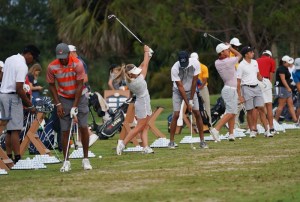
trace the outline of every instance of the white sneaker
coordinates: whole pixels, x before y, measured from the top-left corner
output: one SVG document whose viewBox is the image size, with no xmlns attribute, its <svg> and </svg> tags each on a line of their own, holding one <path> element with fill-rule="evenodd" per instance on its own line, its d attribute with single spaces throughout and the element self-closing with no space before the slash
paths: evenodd
<svg viewBox="0 0 300 202">
<path fill-rule="evenodd" d="M 71 170 L 71 166 L 70 161 L 64 161 L 63 165 L 60 169 L 60 172 L 67 172 Z"/>
<path fill-rule="evenodd" d="M 143 151 L 144 154 L 149 154 L 154 153 L 154 150 L 150 147 L 148 146 L 144 148 Z"/>
<path fill-rule="evenodd" d="M 91 167 L 90 162 L 88 158 L 84 158 L 82 161 L 82 166 L 84 170 L 92 170 L 92 165 Z"/>
<path fill-rule="evenodd" d="M 264 132 L 264 136 L 267 137 L 273 137 L 273 134 L 269 132 L 271 131 L 268 130 Z"/>
<path fill-rule="evenodd" d="M 220 141 L 219 135 L 219 131 L 218 131 L 214 128 L 213 127 L 210 131 L 212 136 L 215 141 Z"/>
<path fill-rule="evenodd" d="M 91 146 L 98 140 L 98 136 L 95 134 L 93 134 L 89 136 L 89 148 Z"/>
<path fill-rule="evenodd" d="M 256 136 L 257 132 L 255 131 L 250 131 L 250 138 L 256 138 Z"/>
<path fill-rule="evenodd" d="M 231 134 L 228 136 L 228 140 L 231 141 L 235 141 L 235 138 L 233 134 Z"/>
<path fill-rule="evenodd" d="M 117 155 L 121 155 L 123 150 L 125 149 L 125 146 L 123 140 L 118 140 L 118 144 L 116 150 Z"/>
<path fill-rule="evenodd" d="M 76 141 L 76 144 L 78 148 L 82 148 L 82 142 L 80 141 Z"/>
</svg>

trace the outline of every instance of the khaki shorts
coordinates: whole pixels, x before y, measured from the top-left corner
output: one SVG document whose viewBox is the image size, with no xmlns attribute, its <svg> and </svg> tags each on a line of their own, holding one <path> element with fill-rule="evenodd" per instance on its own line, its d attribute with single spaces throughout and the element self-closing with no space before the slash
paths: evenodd
<svg viewBox="0 0 300 202">
<path fill-rule="evenodd" d="M 272 88 L 272 84 L 269 79 L 264 78 L 262 82 L 259 82 L 259 85 L 262 91 L 262 94 L 264 99 L 264 103 L 272 103 L 273 101 Z"/>
</svg>

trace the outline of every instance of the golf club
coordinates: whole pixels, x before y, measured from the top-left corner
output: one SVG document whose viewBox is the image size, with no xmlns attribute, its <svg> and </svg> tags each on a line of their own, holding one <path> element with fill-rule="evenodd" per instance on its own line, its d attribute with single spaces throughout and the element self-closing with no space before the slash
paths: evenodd
<svg viewBox="0 0 300 202">
<path fill-rule="evenodd" d="M 191 112 L 189 112 L 190 116 L 190 130 L 191 128 L 190 133 L 191 139 L 190 137 L 191 141 L 190 143 L 191 149 L 195 150 L 197 148 L 193 146 L 193 120 L 192 122 L 193 113 Z"/>
<path fill-rule="evenodd" d="M 203 36 L 207 38 L 207 36 L 209 36 L 214 39 L 222 43 L 225 43 L 223 41 L 210 34 L 206 33 L 204 33 Z"/>
<path fill-rule="evenodd" d="M 139 41 L 142 45 L 146 45 L 130 30 L 126 25 L 125 25 L 120 21 L 122 20 L 120 20 L 115 16 L 117 15 L 115 15 L 111 14 L 113 15 L 108 15 L 108 19 L 110 20 L 111 19 L 116 19 L 129 33 L 138 40 L 138 43 Z M 154 51 L 150 48 L 150 57 L 153 55 Z"/>
<path fill-rule="evenodd" d="M 112 14 L 113 15 L 108 15 L 108 19 L 116 19 L 129 33 L 133 36 L 143 45 L 145 45 L 132 31 L 119 20 L 116 16 Z"/>
<path fill-rule="evenodd" d="M 67 145 L 67 147 L 66 151 L 63 165 L 65 166 L 65 162 L 67 161 L 68 152 L 69 152 L 70 141 L 72 133 L 72 129 L 74 124 L 74 120 L 72 118 L 71 123 L 69 134 Z M 62 167 L 60 170 L 60 172 L 65 172 L 65 167 Z"/>
</svg>

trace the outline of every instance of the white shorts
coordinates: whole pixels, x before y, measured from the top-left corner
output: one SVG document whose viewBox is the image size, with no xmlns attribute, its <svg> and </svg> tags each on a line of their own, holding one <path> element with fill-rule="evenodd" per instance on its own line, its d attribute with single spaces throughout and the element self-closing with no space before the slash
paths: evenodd
<svg viewBox="0 0 300 202">
<path fill-rule="evenodd" d="M 270 80 L 265 78 L 263 78 L 263 80 L 258 83 L 262 91 L 263 99 L 264 99 L 264 103 L 271 103 L 273 102 L 272 89 L 272 84 Z"/>
<path fill-rule="evenodd" d="M 235 88 L 228 86 L 224 86 L 221 92 L 222 97 L 225 103 L 226 110 L 225 111 L 226 114 L 237 114 L 238 110 L 238 97 L 236 88 Z"/>
</svg>

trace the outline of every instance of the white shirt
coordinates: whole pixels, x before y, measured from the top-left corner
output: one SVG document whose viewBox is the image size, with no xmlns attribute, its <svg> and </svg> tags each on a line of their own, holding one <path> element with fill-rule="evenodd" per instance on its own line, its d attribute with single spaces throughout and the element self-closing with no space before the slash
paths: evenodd
<svg viewBox="0 0 300 202">
<path fill-rule="evenodd" d="M 176 82 L 177 81 L 182 81 L 183 85 L 185 91 L 190 91 L 191 89 L 193 78 L 195 76 L 199 74 L 200 74 L 201 70 L 200 69 L 200 63 L 197 59 L 191 58 L 189 58 L 189 63 L 187 67 L 185 68 L 180 68 L 180 64 L 179 61 L 176 62 L 171 69 L 171 79 L 173 82 L 173 87 L 177 89 L 178 89 Z"/>
<path fill-rule="evenodd" d="M 239 63 L 237 71 L 237 78 L 240 79 L 241 79 L 241 85 L 257 85 L 258 83 L 257 74 L 259 71 L 258 64 L 256 60 L 251 59 L 250 63 L 249 63 L 244 59 Z"/>
<path fill-rule="evenodd" d="M 25 82 L 25 79 L 28 72 L 28 67 L 26 63 L 25 59 L 22 55 L 18 54 L 7 58 L 5 62 L 5 64 L 2 71 L 3 71 L 3 75 L 2 82 L 0 90 L 1 93 L 7 93 L 16 92 L 16 82 Z"/>
</svg>

